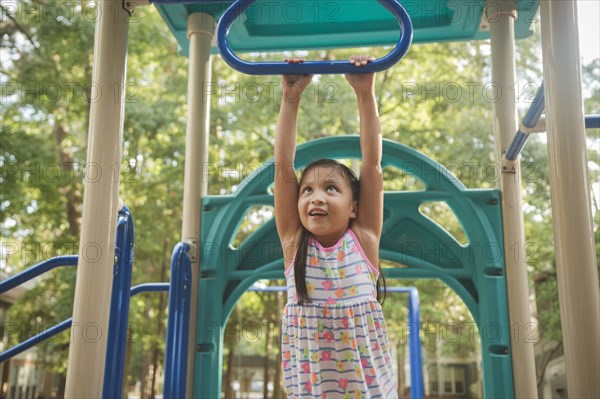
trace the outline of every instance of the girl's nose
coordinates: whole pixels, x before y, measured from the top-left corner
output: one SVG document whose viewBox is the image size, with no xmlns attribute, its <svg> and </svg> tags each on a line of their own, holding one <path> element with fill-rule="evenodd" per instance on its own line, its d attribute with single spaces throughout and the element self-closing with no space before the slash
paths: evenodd
<svg viewBox="0 0 600 399">
<path fill-rule="evenodd" d="M 317 193 L 317 194 L 312 197 L 311 202 L 317 204 L 323 204 L 324 202 L 324 201 L 321 195 Z"/>
</svg>

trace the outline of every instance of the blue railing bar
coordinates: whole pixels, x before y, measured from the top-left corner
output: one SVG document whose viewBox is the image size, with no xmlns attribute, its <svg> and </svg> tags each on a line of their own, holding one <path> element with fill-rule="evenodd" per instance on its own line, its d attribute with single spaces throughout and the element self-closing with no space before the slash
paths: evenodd
<svg viewBox="0 0 600 399">
<path fill-rule="evenodd" d="M 522 121 L 524 126 L 528 128 L 533 128 L 538 122 L 545 108 L 544 97 L 544 84 L 542 83 L 539 88 L 534 98 L 528 111 Z"/>
<path fill-rule="evenodd" d="M 585 128 L 588 129 L 596 129 L 600 128 L 600 114 L 594 114 L 592 115 L 585 115 Z"/>
<path fill-rule="evenodd" d="M 141 293 L 150 292 L 168 292 L 170 284 L 168 283 L 144 283 L 135 286 L 131 288 L 130 293 L 130 298 Z"/>
<path fill-rule="evenodd" d="M 182 293 L 181 304 L 182 312 L 181 333 L 179 338 L 178 353 L 179 372 L 177 376 L 176 386 L 179 388 L 176 397 L 182 398 L 186 397 L 187 364 L 189 337 L 190 310 L 191 298 L 191 266 L 187 252 L 185 255 L 184 267 L 181 274 L 182 282 Z"/>
<path fill-rule="evenodd" d="M 123 206 L 118 215 L 115 253 L 115 263 L 113 267 L 113 279 L 106 353 L 103 392 L 103 397 L 107 398 L 120 397 L 122 392 L 123 377 L 125 365 L 125 350 L 128 334 L 128 324 L 133 257 L 134 235 L 134 226 L 130 211 L 127 207 Z"/>
<path fill-rule="evenodd" d="M 522 127 L 530 129 L 535 127 L 539 120 L 545 108 L 544 97 L 545 94 L 544 89 L 544 84 L 542 83 L 535 96 L 530 107 L 522 121 Z M 525 132 L 520 128 L 517 132 L 506 153 L 506 159 L 512 161 L 516 160 L 516 159 L 521 152 L 529 136 L 529 132 Z"/>
<path fill-rule="evenodd" d="M 527 139 L 528 139 L 529 135 L 528 133 L 524 133 L 520 130 L 518 130 L 506 154 L 506 159 L 514 161 L 521 152 L 526 143 Z"/>
<path fill-rule="evenodd" d="M 529 136 L 529 133 L 524 133 L 520 128 L 512 141 L 511 145 L 507 151 L 506 158 L 509 160 L 515 160 L 522 150 Z M 584 115 L 584 124 L 586 129 L 596 129 L 600 128 L 600 115 L 594 114 L 589 115 Z M 522 123 L 525 125 L 525 122 Z M 536 126 L 534 125 L 529 127 Z"/>
<path fill-rule="evenodd" d="M 64 256 L 59 256 L 48 259 L 33 266 L 22 272 L 8 278 L 0 283 L 0 295 L 30 280 L 55 268 L 65 266 L 77 266 L 78 255 L 66 255 Z"/>
<path fill-rule="evenodd" d="M 185 398 L 187 371 L 187 354 L 189 331 L 189 316 L 191 289 L 191 267 L 188 253 L 190 246 L 185 243 L 178 243 L 173 250 L 171 264 L 171 286 L 169 291 L 167 337 L 166 342 L 164 386 L 163 393 L 164 398 Z"/>
<path fill-rule="evenodd" d="M 18 344 L 13 347 L 8 349 L 0 354 L 0 363 L 5 361 L 27 350 L 41 342 L 53 337 L 71 327 L 72 321 L 72 317 L 58 324 Z"/>
<path fill-rule="evenodd" d="M 409 292 L 408 307 L 408 312 L 409 326 L 413 327 L 412 331 L 409 332 L 409 340 L 411 372 L 411 384 L 410 395 L 411 399 L 420 399 L 424 397 L 423 379 L 422 372 L 421 348 L 420 335 L 420 306 L 418 292 L 416 288 L 412 287 L 407 287 L 405 292 Z"/>
<path fill-rule="evenodd" d="M 398 21 L 401 33 L 397 43 L 393 50 L 385 56 L 359 68 L 347 61 L 308 61 L 297 64 L 289 64 L 285 62 L 248 62 L 237 57 L 231 48 L 227 39 L 227 34 L 233 22 L 257 0 L 238 0 L 229 7 L 221 17 L 217 30 L 217 45 L 223 59 L 234 69 L 246 74 L 261 75 L 302 74 L 336 74 L 378 72 L 390 68 L 403 58 L 407 52 L 412 41 L 413 32 L 412 23 L 408 13 L 398 0 L 377 0 L 380 4 L 393 14 Z M 359 25 L 356 30 L 361 30 Z"/>
<path fill-rule="evenodd" d="M 71 327 L 72 321 L 72 317 L 36 335 L 1 353 L 0 354 L 0 363 L 5 361 L 21 353 L 43 341 L 51 338 L 65 330 Z M 152 292 L 168 292 L 170 284 L 168 283 L 144 283 L 132 287 L 130 291 L 130 296 L 134 296 L 141 293 Z"/>
</svg>

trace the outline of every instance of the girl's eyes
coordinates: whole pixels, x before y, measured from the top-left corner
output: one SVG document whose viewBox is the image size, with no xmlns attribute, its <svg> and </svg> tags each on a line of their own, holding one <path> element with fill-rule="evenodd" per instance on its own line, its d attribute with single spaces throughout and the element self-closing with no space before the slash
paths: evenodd
<svg viewBox="0 0 600 399">
<path fill-rule="evenodd" d="M 334 191 L 338 191 L 336 187 L 332 185 L 330 185 L 326 187 L 326 191 L 328 192 L 332 190 Z M 310 187 L 306 187 L 301 191 L 304 193 L 308 193 L 312 192 L 312 188 Z"/>
</svg>

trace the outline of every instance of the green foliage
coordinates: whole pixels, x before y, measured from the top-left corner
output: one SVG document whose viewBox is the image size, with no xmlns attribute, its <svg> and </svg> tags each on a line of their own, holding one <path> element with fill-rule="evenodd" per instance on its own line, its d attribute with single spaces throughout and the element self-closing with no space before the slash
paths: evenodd
<svg viewBox="0 0 600 399">
<path fill-rule="evenodd" d="M 13 272 L 55 255 L 77 252 L 90 103 L 94 24 L 89 18 L 91 5 L 80 3 L 83 8 L 59 7 L 57 16 L 37 15 L 39 0 L 24 1 L 33 12 L 2 20 L 2 85 L 15 93 L 3 100 L 0 151 L 2 193 L 0 201 L 2 245 L 12 251 L 3 253 L 3 270 Z M 120 196 L 133 212 L 136 242 L 133 284 L 168 280 L 168 261 L 173 245 L 180 240 L 186 119 L 187 109 L 187 60 L 177 54 L 177 46 L 154 7 L 140 7 L 130 23 L 127 84 Z M 485 42 L 414 45 L 403 62 L 378 75 L 376 83 L 383 137 L 402 142 L 438 160 L 470 188 L 490 188 L 499 185 L 499 167 L 494 163 L 492 127 L 494 94 L 490 87 L 489 43 Z M 280 98 L 280 78 L 276 76 L 251 76 L 234 72 L 216 55 L 212 64 L 209 166 L 207 175 L 210 194 L 232 194 L 250 173 L 273 155 L 275 127 Z M 536 277 L 537 315 L 542 338 L 560 340 L 560 324 L 555 307 L 557 298 L 547 151 L 543 136 L 531 137 L 521 157 L 526 233 L 527 241 L 518 253 L 526 257 L 531 275 Z M 342 76 L 316 76 L 300 106 L 299 143 L 326 136 L 358 133 L 357 113 L 353 92 Z M 71 316 L 75 271 L 64 269 L 39 279 L 11 309 L 10 321 L 21 327 L 22 337 Z M 149 367 L 155 362 L 160 367 L 164 343 L 164 296 L 145 294 L 132 299 L 129 383 L 148 382 Z M 468 325 L 472 320 L 464 304 L 440 281 L 406 281 L 420 290 L 423 320 L 430 326 Z M 527 97 L 540 80 L 539 34 L 518 43 L 519 98 Z M 278 304 L 274 296 L 253 294 L 244 295 L 230 320 L 243 324 L 261 319 L 277 322 Z M 384 308 L 389 329 L 402 351 L 406 334 L 405 297 L 390 297 Z M 600 59 L 583 68 L 586 113 L 600 113 Z M 41 346 L 40 353 L 57 371 L 65 373 L 68 338 L 63 337 Z M 590 181 L 597 186 L 600 168 L 599 129 L 588 130 Z M 471 356 L 478 352 L 478 341 L 466 333 L 456 342 L 444 345 L 441 351 L 450 356 Z M 385 168 L 386 190 L 419 189 L 423 187 L 394 168 Z M 438 204 L 425 211 L 436 213 L 436 221 L 462 241 L 461 230 L 451 212 Z M 257 209 L 242 223 L 236 246 L 258 225 L 270 217 L 268 209 Z M 354 50 L 296 52 L 308 59 L 347 58 Z M 234 340 L 227 342 L 227 351 L 267 354 L 266 345 L 242 345 Z M 594 201 L 596 247 L 600 255 L 600 214 L 597 194 Z M 423 335 L 425 347 L 432 357 L 438 349 L 432 334 Z M 390 49 L 359 49 L 381 57 Z M 266 54 L 251 54 L 246 57 L 254 61 L 268 58 Z M 272 345 L 272 360 L 279 349 Z"/>
</svg>

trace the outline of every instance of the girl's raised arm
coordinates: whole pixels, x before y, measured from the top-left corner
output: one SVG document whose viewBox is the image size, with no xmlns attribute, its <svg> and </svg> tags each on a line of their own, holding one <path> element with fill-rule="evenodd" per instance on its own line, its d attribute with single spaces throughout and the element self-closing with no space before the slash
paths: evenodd
<svg viewBox="0 0 600 399">
<path fill-rule="evenodd" d="M 374 72 L 364 74 L 347 74 L 346 78 L 355 91 L 357 99 L 360 119 L 360 142 L 362 157 L 362 163 L 360 173 L 360 195 L 358 205 L 357 217 L 354 223 L 358 226 L 361 233 L 368 233 L 368 240 L 378 245 L 382 230 L 383 220 L 383 176 L 381 164 L 382 152 L 382 138 L 374 87 L 375 77 Z M 359 56 L 350 58 L 350 62 L 360 67 L 375 58 L 368 56 Z"/>
<path fill-rule="evenodd" d="M 300 218 L 298 212 L 298 183 L 295 172 L 294 163 L 296 148 L 296 134 L 297 118 L 301 94 L 310 83 L 312 76 L 308 75 L 285 75 L 282 79 L 282 99 L 275 137 L 275 163 L 274 196 L 275 214 L 277 231 L 284 250 L 294 246 L 293 242 L 301 226 Z M 284 259 L 290 260 L 293 254 L 284 253 Z M 288 60 L 288 62 L 302 62 L 298 60 Z"/>
</svg>

